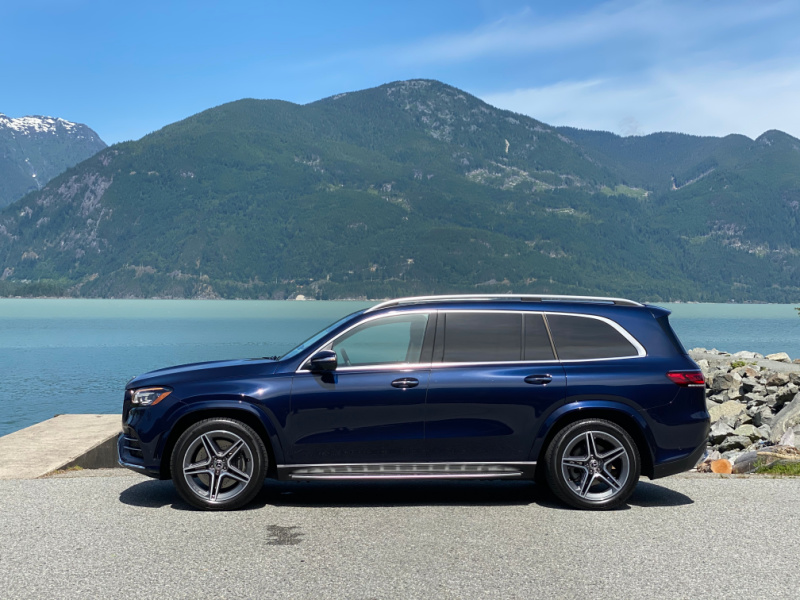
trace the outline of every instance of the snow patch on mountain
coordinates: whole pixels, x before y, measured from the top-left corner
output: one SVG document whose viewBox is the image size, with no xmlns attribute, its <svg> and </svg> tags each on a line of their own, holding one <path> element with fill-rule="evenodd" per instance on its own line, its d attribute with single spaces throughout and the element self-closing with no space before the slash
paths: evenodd
<svg viewBox="0 0 800 600">
<path fill-rule="evenodd" d="M 60 127 L 69 134 L 77 129 L 78 124 L 59 118 L 55 118 L 43 116 L 28 116 L 17 118 L 12 118 L 0 113 L 0 126 L 20 133 L 24 135 L 28 135 L 32 133 L 56 133 Z"/>
</svg>

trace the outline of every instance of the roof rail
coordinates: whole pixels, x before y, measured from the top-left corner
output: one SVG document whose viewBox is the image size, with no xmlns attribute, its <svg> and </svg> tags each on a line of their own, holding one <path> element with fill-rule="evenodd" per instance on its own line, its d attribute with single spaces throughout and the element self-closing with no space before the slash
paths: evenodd
<svg viewBox="0 0 800 600">
<path fill-rule="evenodd" d="M 464 294 L 460 295 L 437 295 L 399 298 L 382 302 L 369 308 L 365 313 L 389 307 L 429 302 L 441 302 L 466 300 L 473 301 L 512 300 L 533 302 L 552 301 L 579 302 L 590 303 L 594 302 L 625 306 L 633 306 L 640 307 L 645 305 L 628 299 L 608 297 L 582 296 L 539 294 Z"/>
</svg>

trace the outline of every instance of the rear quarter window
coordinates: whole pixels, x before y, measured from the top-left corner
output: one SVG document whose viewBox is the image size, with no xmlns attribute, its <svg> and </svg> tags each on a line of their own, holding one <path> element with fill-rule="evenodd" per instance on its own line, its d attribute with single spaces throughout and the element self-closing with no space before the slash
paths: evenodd
<svg viewBox="0 0 800 600">
<path fill-rule="evenodd" d="M 547 319 L 559 360 L 584 360 L 589 359 L 633 357 L 638 356 L 637 348 L 616 329 L 606 322 L 598 319 L 588 317 L 572 315 L 556 315 L 548 314 Z"/>
</svg>

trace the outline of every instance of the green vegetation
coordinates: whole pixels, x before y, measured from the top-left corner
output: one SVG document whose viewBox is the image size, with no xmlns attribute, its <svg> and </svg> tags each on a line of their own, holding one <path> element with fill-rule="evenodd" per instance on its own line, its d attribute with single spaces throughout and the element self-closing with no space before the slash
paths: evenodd
<svg viewBox="0 0 800 600">
<path fill-rule="evenodd" d="M 800 462 L 775 462 L 769 465 L 758 467 L 756 473 L 761 474 L 765 474 L 785 476 L 800 476 Z"/>
<path fill-rule="evenodd" d="M 302 106 L 277 101 L 241 100 L 206 111 L 136 141 L 109 147 L 0 213 L 0 295 L 26 296 L 287 298 L 299 294 L 314 298 L 379 298 L 399 295 L 456 292 L 510 292 L 620 295 L 642 300 L 755 301 L 792 302 L 800 295 L 800 154 L 789 136 L 772 131 L 753 142 L 741 136 L 702 138 L 664 134 L 636 138 L 552 128 L 527 117 L 493 108 L 455 88 L 431 81 L 399 82 Z"/>
</svg>

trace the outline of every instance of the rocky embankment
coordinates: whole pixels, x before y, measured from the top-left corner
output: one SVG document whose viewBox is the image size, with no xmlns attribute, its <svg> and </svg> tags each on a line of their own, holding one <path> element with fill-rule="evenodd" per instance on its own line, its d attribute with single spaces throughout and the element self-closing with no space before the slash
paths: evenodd
<svg viewBox="0 0 800 600">
<path fill-rule="evenodd" d="M 800 461 L 800 452 L 795 444 L 800 445 L 800 359 L 793 360 L 785 353 L 764 355 L 745 351 L 731 354 L 712 349 L 696 348 L 688 352 L 702 369 L 706 380 L 706 402 L 711 421 L 708 453 L 698 467 L 699 471 L 746 473 L 777 461 L 792 462 Z"/>
</svg>

